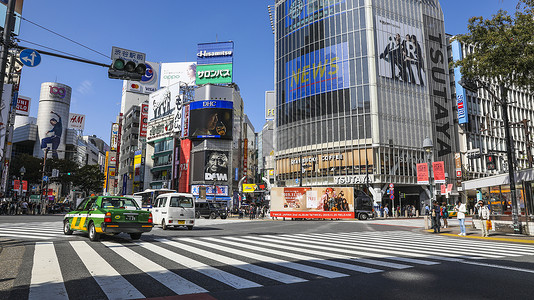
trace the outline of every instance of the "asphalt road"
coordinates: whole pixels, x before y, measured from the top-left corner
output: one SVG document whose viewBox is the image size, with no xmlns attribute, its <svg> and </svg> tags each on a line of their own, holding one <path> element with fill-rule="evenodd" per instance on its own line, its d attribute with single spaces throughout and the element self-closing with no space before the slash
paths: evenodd
<svg viewBox="0 0 534 300">
<path fill-rule="evenodd" d="M 255 221 L 234 219 L 200 220 L 192 231 L 183 228 L 164 230 L 158 227 L 143 235 L 140 242 L 132 242 L 126 234 L 105 238 L 98 243 L 90 242 L 85 234 L 63 235 L 61 231 L 62 216 L 0 216 L 0 299 L 59 299 L 154 298 L 183 294 L 172 299 L 420 299 L 432 297 L 444 299 L 527 299 L 531 297 L 531 284 L 534 280 L 534 245 L 439 236 L 422 231 L 421 222 L 404 220 L 387 222 L 379 221 L 298 221 L 266 220 Z"/>
</svg>

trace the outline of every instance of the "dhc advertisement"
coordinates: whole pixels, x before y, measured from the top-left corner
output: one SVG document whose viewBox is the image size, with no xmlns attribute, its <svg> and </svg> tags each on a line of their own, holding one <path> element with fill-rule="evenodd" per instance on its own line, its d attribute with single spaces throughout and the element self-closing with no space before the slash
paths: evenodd
<svg viewBox="0 0 534 300">
<path fill-rule="evenodd" d="M 456 82 L 455 83 L 457 102 L 457 108 L 458 120 L 459 124 L 464 124 L 468 123 L 467 109 L 466 100 L 465 89 L 458 83 L 462 79 L 462 75 L 460 71 L 460 67 L 454 68 L 454 73 Z M 451 43 L 453 59 L 455 61 L 462 59 L 462 55 L 461 44 L 457 41 L 454 41 Z"/>
<path fill-rule="evenodd" d="M 198 44 L 197 61 L 197 65 L 218 64 L 222 64 L 233 63 L 234 43 L 230 41 L 228 42 L 202 43 Z"/>
<path fill-rule="evenodd" d="M 306 97 L 333 91 L 348 88 L 350 84 L 349 75 L 348 44 L 345 42 L 317 50 L 299 57 L 286 63 L 286 102 L 291 102 Z"/>
<path fill-rule="evenodd" d="M 209 138 L 232 139 L 233 113 L 233 102 L 229 101 L 215 100 L 207 100 L 203 101 L 199 101 L 191 102 L 189 106 L 190 115 L 189 124 L 189 138 Z"/>
</svg>

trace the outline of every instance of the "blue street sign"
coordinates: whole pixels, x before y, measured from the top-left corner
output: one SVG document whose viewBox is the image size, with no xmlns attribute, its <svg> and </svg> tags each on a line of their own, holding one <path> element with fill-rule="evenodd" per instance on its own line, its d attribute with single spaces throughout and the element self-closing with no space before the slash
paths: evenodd
<svg viewBox="0 0 534 300">
<path fill-rule="evenodd" d="M 47 182 L 49 178 L 47 177 L 49 176 L 43 176 L 43 181 L 46 181 Z"/>
<path fill-rule="evenodd" d="M 390 195 L 390 199 L 393 200 L 394 200 L 395 196 L 394 195 Z"/>
<path fill-rule="evenodd" d="M 25 65 L 30 67 L 34 67 L 40 64 L 41 60 L 41 57 L 39 53 L 35 50 L 31 49 L 25 49 L 20 52 L 20 61 Z"/>
</svg>

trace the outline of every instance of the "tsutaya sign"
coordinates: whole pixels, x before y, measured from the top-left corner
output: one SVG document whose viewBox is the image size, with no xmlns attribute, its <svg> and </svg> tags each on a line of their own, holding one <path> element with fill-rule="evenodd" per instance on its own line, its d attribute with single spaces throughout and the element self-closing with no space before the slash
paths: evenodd
<svg viewBox="0 0 534 300">
<path fill-rule="evenodd" d="M 334 177 L 334 184 L 360 184 L 373 183 L 374 181 L 374 176 L 372 175 L 348 175 L 346 176 L 342 176 Z"/>
</svg>

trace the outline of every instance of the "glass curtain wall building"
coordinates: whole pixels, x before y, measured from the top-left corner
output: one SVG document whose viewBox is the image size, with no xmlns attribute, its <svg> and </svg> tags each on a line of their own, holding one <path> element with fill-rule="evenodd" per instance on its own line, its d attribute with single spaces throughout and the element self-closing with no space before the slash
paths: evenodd
<svg viewBox="0 0 534 300">
<path fill-rule="evenodd" d="M 369 188 L 376 202 L 391 203 L 385 192 L 390 183 L 394 183 L 397 200 L 404 193 L 404 200 L 419 205 L 421 199 L 428 199 L 427 186 L 417 185 L 416 163 L 427 162 L 421 144 L 428 135 L 434 142 L 432 160 L 445 162 L 445 172 L 453 175 L 453 154 L 456 149 L 448 68 L 446 39 L 441 8 L 437 0 L 277 0 L 275 6 L 275 63 L 276 111 L 276 185 L 281 186 L 305 186 L 328 185 L 355 186 L 362 189 Z"/>
</svg>

